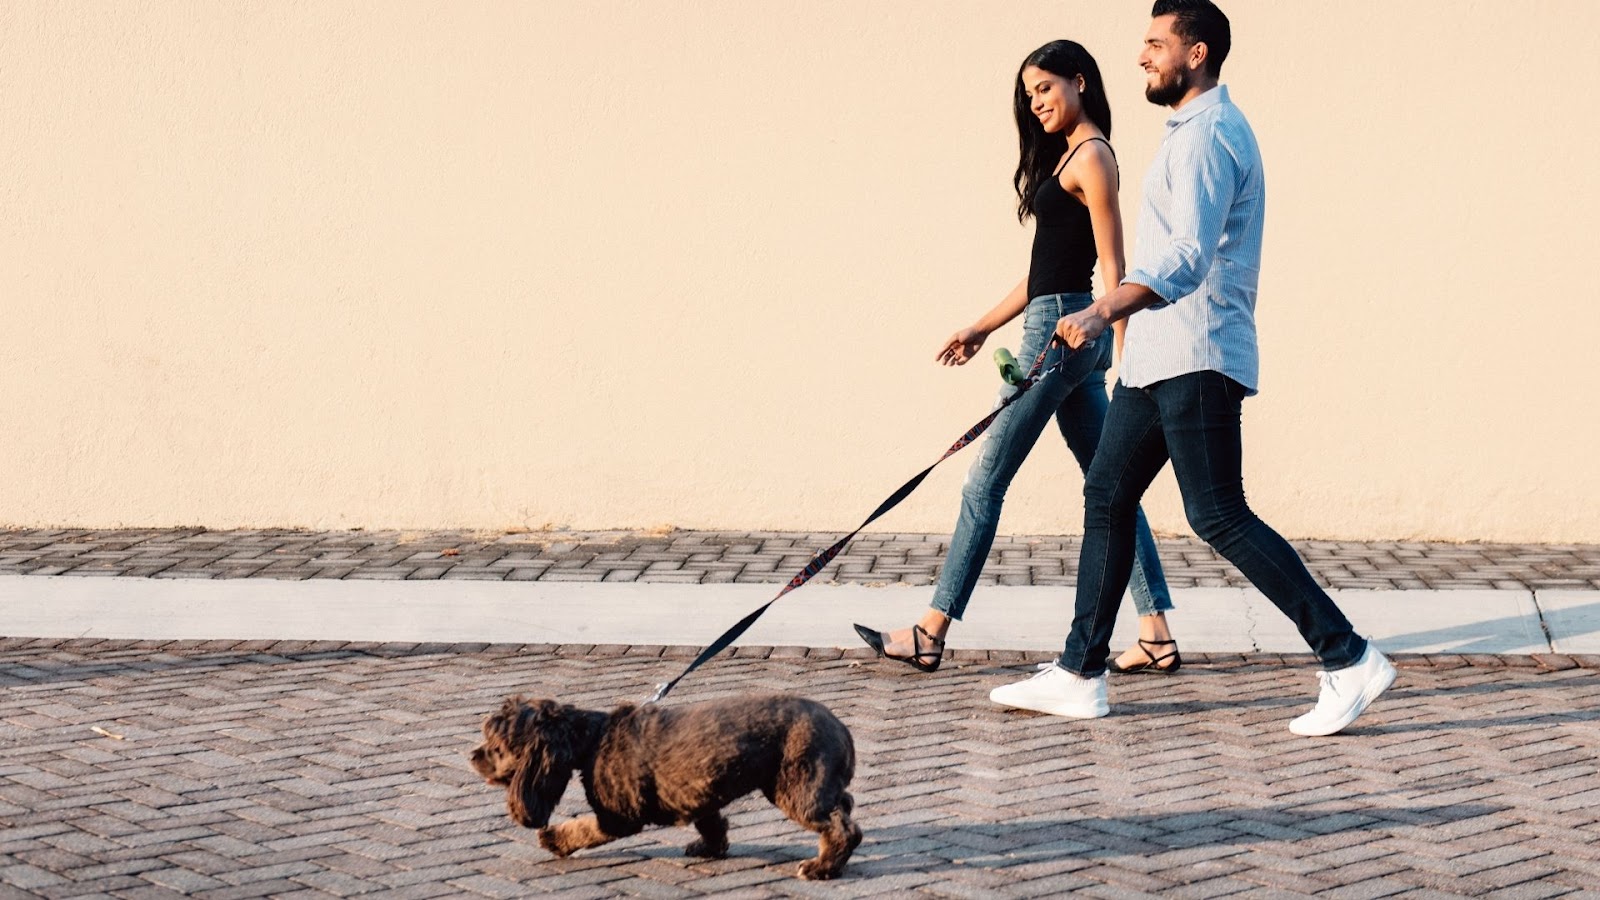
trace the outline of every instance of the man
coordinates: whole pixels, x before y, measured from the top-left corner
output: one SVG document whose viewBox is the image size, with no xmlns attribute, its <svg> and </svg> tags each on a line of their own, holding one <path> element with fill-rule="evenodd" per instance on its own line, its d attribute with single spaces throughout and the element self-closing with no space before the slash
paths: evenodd
<svg viewBox="0 0 1600 900">
<path fill-rule="evenodd" d="M 1058 322 L 1057 334 L 1073 348 L 1095 339 L 1114 321 L 1128 317 L 1124 358 L 1099 447 L 1085 482 L 1085 527 L 1072 628 L 1059 659 L 1030 680 L 996 688 L 990 698 L 1001 704 L 1071 717 L 1089 718 L 1107 715 L 1105 664 L 1114 619 L 1132 570 L 1135 510 L 1142 494 L 1170 458 L 1191 527 L 1292 619 L 1325 668 L 1318 705 L 1288 725 L 1296 735 L 1329 735 L 1346 728 L 1396 677 L 1392 664 L 1355 631 L 1286 541 L 1248 509 L 1242 485 L 1240 411 L 1243 398 L 1256 392 L 1258 362 L 1254 319 L 1265 197 L 1261 160 L 1252 130 L 1218 78 L 1231 44 L 1229 21 L 1210 0 L 1157 0 L 1139 61 L 1146 73 L 1146 99 L 1173 109 L 1161 147 L 1145 181 L 1133 266 L 1121 285 L 1087 308 Z"/>
</svg>

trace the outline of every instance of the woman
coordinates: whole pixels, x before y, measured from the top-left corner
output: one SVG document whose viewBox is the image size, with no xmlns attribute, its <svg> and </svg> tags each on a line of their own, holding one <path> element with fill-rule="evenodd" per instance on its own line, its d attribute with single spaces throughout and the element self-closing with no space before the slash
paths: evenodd
<svg viewBox="0 0 1600 900">
<path fill-rule="evenodd" d="M 943 365 L 963 365 L 975 356 L 993 330 L 1024 314 L 1024 338 L 1018 361 L 1029 366 L 1049 343 L 1058 320 L 1092 302 L 1091 275 L 1097 258 L 1107 288 L 1121 284 L 1124 262 L 1116 161 L 1110 145 L 1111 115 L 1098 67 L 1090 54 L 1076 42 L 1059 39 L 1040 48 L 1024 59 L 1015 83 L 1014 104 L 1022 154 L 1014 178 L 1020 222 L 1037 219 L 1029 275 L 973 325 L 955 332 L 935 357 Z M 987 433 L 965 483 L 959 518 L 929 611 L 911 628 L 883 633 L 855 624 L 858 634 L 882 656 L 930 673 L 939 667 L 950 622 L 962 616 L 992 544 L 1006 489 L 1053 415 L 1080 468 L 1087 470 L 1098 442 L 1108 402 L 1104 374 L 1112 361 L 1111 342 L 1102 337 L 1099 345 L 1068 355 L 1062 371 L 1043 380 L 997 418 Z M 1140 640 L 1107 666 L 1114 672 L 1174 674 L 1182 663 L 1163 614 L 1172 606 L 1152 535 L 1141 510 L 1137 522 L 1137 553 L 1131 588 L 1140 617 Z M 1067 351 L 1053 346 L 1045 365 L 1055 365 Z M 1120 353 L 1125 323 L 1115 323 L 1115 342 Z M 1003 387 L 1001 399 L 1016 390 Z"/>
</svg>

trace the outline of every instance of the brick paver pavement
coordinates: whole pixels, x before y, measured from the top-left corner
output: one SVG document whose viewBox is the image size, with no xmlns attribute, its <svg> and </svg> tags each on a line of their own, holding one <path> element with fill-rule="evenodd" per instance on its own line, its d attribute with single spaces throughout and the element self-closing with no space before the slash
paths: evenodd
<svg viewBox="0 0 1600 900">
<path fill-rule="evenodd" d="M 452 579 L 704 583 L 747 582 L 784 583 L 840 533 L 713 532 L 538 532 L 506 533 L 157 529 L 153 530 L 0 530 L 0 573 L 145 576 L 163 578 L 267 578 Z M 1542 545 L 1300 541 L 1294 544 L 1322 585 L 1335 588 L 1420 589 L 1600 589 L 1600 545 Z M 820 576 L 825 582 L 930 584 L 943 560 L 949 535 L 868 534 L 857 539 Z M 1074 582 L 1079 543 L 1074 537 L 1001 537 L 996 541 L 979 584 L 1060 585 Z M 1248 584 L 1234 568 L 1196 538 L 1168 537 L 1159 540 L 1162 560 L 1172 587 L 1243 587 Z"/>
<path fill-rule="evenodd" d="M 744 647 L 686 679 L 669 704 L 743 691 L 793 690 L 830 705 L 853 730 L 861 763 L 853 789 L 866 838 L 843 881 L 817 885 L 791 877 L 815 842 L 756 797 L 732 806 L 733 857 L 706 863 L 681 856 L 689 832 L 665 828 L 557 861 L 505 817 L 501 794 L 479 782 L 464 762 L 479 720 L 506 693 L 527 690 L 598 708 L 640 697 L 683 665 L 688 648 L 437 646 L 0 640 L 0 896 L 391 897 L 854 896 L 1023 897 L 1075 894 L 1092 897 L 1594 897 L 1600 870 L 1600 682 L 1595 671 L 1525 658 L 1449 658 L 1403 668 L 1399 682 L 1351 733 L 1332 739 L 1298 739 L 1283 727 L 1315 693 L 1310 665 L 1212 660 L 1171 678 L 1114 681 L 1112 717 L 1083 723 L 1002 710 L 986 702 L 987 689 L 1032 671 L 1021 654 L 967 654 L 930 677 L 840 651 Z M 580 791 L 571 788 L 557 817 L 580 813 Z"/>
</svg>

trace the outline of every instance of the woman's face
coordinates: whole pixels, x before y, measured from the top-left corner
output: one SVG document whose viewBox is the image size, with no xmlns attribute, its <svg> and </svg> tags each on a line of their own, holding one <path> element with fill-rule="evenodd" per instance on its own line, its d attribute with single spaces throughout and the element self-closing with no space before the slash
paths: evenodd
<svg viewBox="0 0 1600 900">
<path fill-rule="evenodd" d="M 1081 99 L 1082 77 L 1078 76 L 1070 80 L 1035 66 L 1027 66 L 1022 73 L 1023 86 L 1030 101 L 1031 112 L 1039 119 L 1045 133 L 1056 133 L 1075 125 L 1082 113 Z"/>
</svg>

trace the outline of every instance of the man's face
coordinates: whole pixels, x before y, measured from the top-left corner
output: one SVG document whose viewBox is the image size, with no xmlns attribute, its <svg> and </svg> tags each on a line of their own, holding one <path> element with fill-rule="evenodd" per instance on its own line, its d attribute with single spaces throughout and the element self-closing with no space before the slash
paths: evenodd
<svg viewBox="0 0 1600 900">
<path fill-rule="evenodd" d="M 1153 19 L 1147 32 L 1138 62 L 1146 74 L 1146 98 L 1153 104 L 1171 106 L 1183 98 L 1188 91 L 1196 68 L 1192 65 L 1195 46 L 1186 42 L 1171 30 L 1175 16 L 1165 15 Z"/>
</svg>

